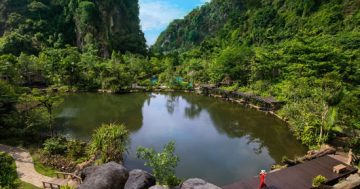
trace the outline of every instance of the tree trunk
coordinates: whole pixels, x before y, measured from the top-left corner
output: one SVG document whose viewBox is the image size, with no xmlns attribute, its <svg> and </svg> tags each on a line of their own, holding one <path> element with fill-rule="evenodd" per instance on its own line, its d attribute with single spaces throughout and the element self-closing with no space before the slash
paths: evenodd
<svg viewBox="0 0 360 189">
<path fill-rule="evenodd" d="M 52 108 L 49 108 L 49 112 L 48 110 L 49 116 L 49 124 L 51 137 L 54 137 L 53 126 L 52 110 Z"/>
<path fill-rule="evenodd" d="M 326 118 L 328 111 L 329 110 L 327 105 L 325 103 L 324 106 L 324 112 L 322 114 L 322 118 L 321 116 L 322 122 L 320 128 L 319 143 L 323 143 L 323 133 L 325 129 L 326 122 Z"/>
<path fill-rule="evenodd" d="M 319 144 L 322 143 L 323 127 L 323 124 L 321 124 L 320 128 L 319 141 L 318 142 Z"/>
</svg>

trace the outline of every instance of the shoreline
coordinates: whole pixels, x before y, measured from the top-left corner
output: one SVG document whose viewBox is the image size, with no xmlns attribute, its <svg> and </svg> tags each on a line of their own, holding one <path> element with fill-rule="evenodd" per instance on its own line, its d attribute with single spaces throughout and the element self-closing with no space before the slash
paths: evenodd
<svg viewBox="0 0 360 189">
<path fill-rule="evenodd" d="M 291 125 L 286 118 L 285 118 L 281 116 L 275 112 L 277 110 L 268 110 L 267 108 L 263 107 L 260 106 L 243 99 L 239 98 L 225 97 L 221 95 L 210 93 L 204 93 L 200 88 L 190 89 L 192 90 L 186 89 L 182 89 L 164 88 L 166 87 L 160 88 L 154 88 L 138 87 L 138 88 L 127 90 L 120 91 L 116 92 L 112 90 L 101 89 L 93 90 L 95 91 L 73 90 L 69 90 L 65 92 L 68 93 L 88 92 L 93 93 L 101 93 L 118 95 L 125 94 L 137 93 L 156 92 L 162 92 L 166 93 L 177 92 L 191 93 L 197 95 L 205 96 L 213 98 L 221 99 L 222 100 L 227 101 L 241 105 L 247 108 L 253 109 L 271 116 L 277 119 L 278 119 L 287 125 L 291 132 Z M 230 91 L 222 90 L 227 93 L 231 93 L 234 91 Z M 57 89 L 55 89 L 55 91 L 60 91 Z"/>
<path fill-rule="evenodd" d="M 239 98 L 234 98 L 232 94 L 237 93 L 233 91 L 229 91 L 218 88 L 213 88 L 210 90 L 206 87 L 203 88 L 199 87 L 192 89 L 176 89 L 164 87 L 151 88 L 143 87 L 139 87 L 131 89 L 118 91 L 116 92 L 112 90 L 101 89 L 89 90 L 77 90 L 71 89 L 63 90 L 64 93 L 80 93 L 84 92 L 93 93 L 113 94 L 116 95 L 136 93 L 152 93 L 150 92 L 158 93 L 162 93 L 160 92 L 167 93 L 177 92 L 190 93 L 196 95 L 206 96 L 212 98 L 216 98 L 243 106 L 243 107 L 253 109 L 257 111 L 262 112 L 266 115 L 277 119 L 286 125 L 291 133 L 293 133 L 292 126 L 288 121 L 287 117 L 283 117 L 276 113 L 277 110 L 281 109 L 280 107 L 276 107 L 276 109 L 272 109 L 268 107 L 257 105 L 251 101 L 259 97 L 254 95 L 247 97 L 247 99 Z M 54 92 L 60 92 L 61 87 L 57 88 L 53 88 L 49 87 L 50 88 L 42 89 L 45 90 L 50 89 Z M 334 145 L 339 151 L 344 151 L 343 147 L 341 147 Z M 301 141 L 292 134 L 295 139 L 301 142 Z M 305 145 L 310 151 L 310 147 Z"/>
<path fill-rule="evenodd" d="M 134 89 L 136 90 L 131 90 L 126 93 L 130 93 L 151 92 L 178 92 L 191 93 L 196 95 L 207 96 L 213 98 L 215 98 L 234 103 L 236 103 L 245 107 L 257 110 L 257 111 L 265 113 L 266 115 L 270 115 L 278 119 L 283 122 L 288 126 L 290 126 L 291 125 L 286 118 L 282 117 L 275 112 L 277 110 L 268 110 L 265 108 L 240 98 L 224 97 L 221 95 L 219 95 L 211 93 L 206 94 L 201 91 L 201 89 L 185 90 L 187 89 L 169 89 L 171 88 L 164 89 L 158 88 L 156 89 L 146 90 L 142 90 Z M 224 90 L 224 92 L 231 93 L 233 92 Z M 112 94 L 117 94 L 115 93 L 109 93 Z M 122 94 L 124 93 L 120 93 L 118 94 Z"/>
<path fill-rule="evenodd" d="M 286 125 L 291 133 L 292 133 L 293 137 L 301 143 L 302 142 L 298 139 L 296 137 L 293 133 L 292 126 L 291 124 L 286 117 L 283 117 L 276 113 L 277 109 L 278 110 L 282 108 L 277 108 L 276 110 L 272 109 L 272 110 L 265 107 L 262 107 L 251 102 L 251 100 L 247 99 L 238 98 L 234 98 L 229 95 L 230 94 L 234 93 L 233 91 L 229 91 L 220 89 L 215 87 L 212 91 L 220 90 L 224 93 L 220 94 L 216 94 L 215 92 L 209 92 L 209 90 L 207 90 L 204 94 L 204 91 L 200 88 L 195 88 L 191 90 L 182 89 L 160 88 L 152 89 L 148 89 L 142 88 L 144 89 L 136 89 L 130 90 L 126 92 L 114 93 L 116 92 L 106 92 L 106 93 L 113 94 L 123 94 L 132 93 L 155 92 L 162 92 L 166 93 L 177 92 L 191 93 L 195 95 L 207 96 L 207 97 L 220 99 L 224 101 L 226 101 L 240 105 L 246 108 L 254 109 L 255 110 L 263 113 L 268 116 L 270 116 L 276 119 L 277 119 Z M 332 146 L 334 146 L 337 150 L 339 152 L 345 152 L 344 148 L 340 146 L 335 145 L 330 142 L 331 143 L 325 143 Z M 100 89 L 96 92 L 100 93 L 104 93 Z M 310 151 L 311 149 L 310 147 L 305 145 Z"/>
</svg>

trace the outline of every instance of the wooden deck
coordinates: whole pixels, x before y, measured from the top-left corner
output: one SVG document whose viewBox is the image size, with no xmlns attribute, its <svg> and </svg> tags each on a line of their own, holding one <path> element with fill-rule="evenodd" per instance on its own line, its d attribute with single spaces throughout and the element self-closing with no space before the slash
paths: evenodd
<svg viewBox="0 0 360 189">
<path fill-rule="evenodd" d="M 329 156 L 324 156 L 319 158 L 300 164 L 274 172 L 268 174 L 266 178 L 267 189 L 304 189 L 312 187 L 312 179 L 318 175 L 324 175 L 328 180 L 329 185 L 338 179 L 346 176 L 356 172 L 358 170 L 355 168 L 347 165 Z M 258 176 L 248 180 L 240 181 L 230 185 L 222 187 L 225 189 L 257 189 L 259 185 L 259 180 Z M 333 167 L 340 164 L 347 166 L 346 171 L 340 174 L 333 173 Z"/>
</svg>

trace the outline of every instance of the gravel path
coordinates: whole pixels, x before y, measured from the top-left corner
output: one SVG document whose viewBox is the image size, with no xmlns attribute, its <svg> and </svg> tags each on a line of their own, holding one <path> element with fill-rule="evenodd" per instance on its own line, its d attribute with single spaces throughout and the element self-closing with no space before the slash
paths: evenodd
<svg viewBox="0 0 360 189">
<path fill-rule="evenodd" d="M 36 172 L 32 158 L 29 152 L 21 148 L 13 147 L 8 146 L 0 144 L 0 151 L 2 151 L 11 155 L 14 159 L 15 160 L 17 169 L 16 169 L 20 179 L 25 182 L 29 183 L 35 186 L 42 188 L 42 181 L 49 181 L 51 178 L 40 174 Z"/>
</svg>

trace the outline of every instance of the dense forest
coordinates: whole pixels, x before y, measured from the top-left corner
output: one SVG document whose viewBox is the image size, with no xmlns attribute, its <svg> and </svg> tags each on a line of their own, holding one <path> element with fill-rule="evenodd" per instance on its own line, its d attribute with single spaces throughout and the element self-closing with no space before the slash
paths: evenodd
<svg viewBox="0 0 360 189">
<path fill-rule="evenodd" d="M 347 145 L 359 149 L 360 107 L 360 6 L 360 0 L 298 0 L 294 1 L 286 0 L 277 0 L 273 1 L 263 0 L 232 0 L 226 1 L 214 0 L 209 3 L 194 10 L 183 19 L 173 21 L 157 40 L 156 44 L 150 48 L 153 53 L 163 53 L 177 57 L 177 64 L 173 66 L 173 72 L 189 81 L 196 83 L 228 83 L 232 80 L 232 84 L 221 88 L 235 91 L 246 92 L 264 96 L 272 96 L 287 103 L 278 113 L 288 120 L 294 133 L 304 144 L 311 146 L 343 136 L 350 136 Z"/>
<path fill-rule="evenodd" d="M 0 4 L 0 129 L 6 129 L 0 135 L 25 135 L 34 134 L 51 123 L 51 109 L 56 101 L 51 96 L 42 94 L 32 88 L 64 88 L 69 91 L 96 91 L 100 89 L 118 92 L 129 91 L 134 84 L 150 89 L 162 85 L 178 89 L 188 89 L 201 84 L 213 84 L 227 90 L 244 92 L 266 97 L 272 96 L 286 104 L 276 113 L 288 121 L 296 137 L 308 146 L 313 147 L 326 142 L 335 142 L 347 148 L 360 150 L 360 0 L 214 0 L 194 10 L 183 19 L 173 21 L 161 35 L 153 46 L 147 49 L 143 33 L 140 29 L 138 0 L 16 0 L 2 0 Z"/>
<path fill-rule="evenodd" d="M 0 0 L 0 142 L 31 143 L 39 143 L 43 148 L 39 147 L 41 163 L 60 170 L 74 167 L 78 163 L 93 159 L 94 154 L 100 154 L 102 163 L 109 161 L 122 159 L 128 145 L 128 132 L 123 125 L 104 125 L 95 131 L 91 144 L 56 137 L 54 111 L 62 101 L 62 97 L 70 92 L 94 92 L 98 91 L 129 92 L 135 87 L 148 90 L 165 88 L 193 90 L 203 84 L 215 86 L 223 90 L 240 92 L 263 97 L 271 97 L 284 103 L 275 113 L 289 123 L 289 128 L 302 143 L 311 148 L 316 148 L 325 143 L 329 143 L 347 150 L 352 148 L 355 153 L 360 154 L 360 0 L 213 0 L 195 9 L 182 19 L 174 20 L 151 47 L 147 47 L 144 35 L 140 28 L 138 0 Z M 140 149 L 138 156 L 142 159 L 152 159 L 147 165 L 159 165 L 164 159 L 168 161 L 163 166 L 155 167 L 155 175 L 161 181 L 170 185 L 176 185 L 179 181 L 174 174 L 178 159 L 174 154 L 174 143 L 169 143 L 162 156 L 149 149 Z M 0 153 L 1 159 L 6 167 L 0 175 L 11 174 L 11 180 L 17 180 L 12 159 Z M 12 181 L 3 185 L 0 181 L 0 187 L 14 187 Z"/>
</svg>

